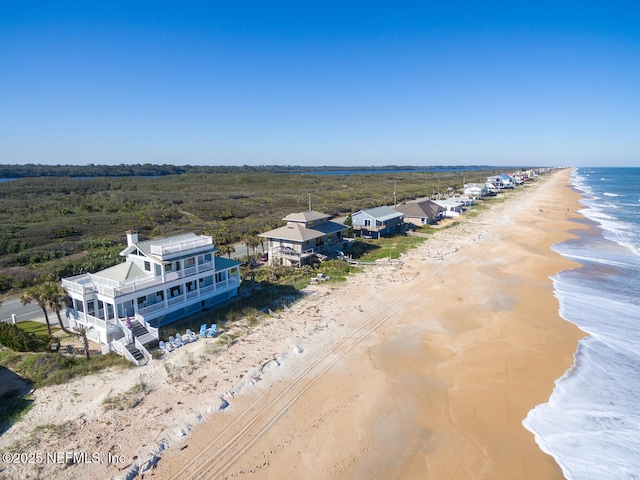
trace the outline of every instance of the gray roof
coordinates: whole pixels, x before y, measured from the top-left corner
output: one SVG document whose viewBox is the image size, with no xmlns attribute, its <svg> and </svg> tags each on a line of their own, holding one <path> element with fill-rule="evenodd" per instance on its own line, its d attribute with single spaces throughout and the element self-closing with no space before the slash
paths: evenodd
<svg viewBox="0 0 640 480">
<path fill-rule="evenodd" d="M 323 219 L 329 219 L 330 217 L 329 215 L 319 212 L 311 210 L 312 211 L 306 211 L 295 213 L 290 214 L 283 218 L 284 221 L 301 222 L 305 223 L 308 222 Z"/>
<path fill-rule="evenodd" d="M 331 221 L 330 221 L 313 227 L 314 228 L 306 228 L 303 224 L 293 223 L 293 222 L 281 227 L 259 234 L 260 237 L 273 238 L 298 242 L 304 242 L 340 231 L 346 230 L 350 227 Z"/>
<path fill-rule="evenodd" d="M 446 211 L 445 208 L 428 200 L 427 201 L 407 203 L 407 204 L 397 206 L 396 210 L 404 214 L 408 217 L 436 217 L 439 211 Z"/>
<path fill-rule="evenodd" d="M 372 217 L 381 221 L 383 221 L 402 216 L 402 213 L 397 211 L 390 207 L 386 206 L 383 206 L 357 212 L 355 213 L 359 213 L 361 212 Z"/>
</svg>

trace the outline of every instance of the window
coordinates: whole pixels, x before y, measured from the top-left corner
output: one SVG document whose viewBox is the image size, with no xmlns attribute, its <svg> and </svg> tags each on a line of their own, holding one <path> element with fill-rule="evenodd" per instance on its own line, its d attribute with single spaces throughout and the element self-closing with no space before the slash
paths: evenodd
<svg viewBox="0 0 640 480">
<path fill-rule="evenodd" d="M 74 301 L 75 303 L 75 309 L 79 312 L 84 312 L 84 306 L 82 301 L 80 300 L 75 299 Z"/>
<path fill-rule="evenodd" d="M 367 227 L 371 226 L 371 220 L 369 219 L 365 219 L 364 222 L 364 226 Z"/>
<path fill-rule="evenodd" d="M 150 262 L 146 261 L 144 263 L 144 270 L 147 271 L 151 271 L 151 266 Z"/>
<path fill-rule="evenodd" d="M 186 266 L 189 267 L 194 266 L 196 262 L 195 263 L 195 258 L 188 258 L 186 261 Z"/>
<path fill-rule="evenodd" d="M 92 316 L 95 316 L 95 306 L 94 301 L 88 301 L 87 304 L 87 313 Z"/>
</svg>

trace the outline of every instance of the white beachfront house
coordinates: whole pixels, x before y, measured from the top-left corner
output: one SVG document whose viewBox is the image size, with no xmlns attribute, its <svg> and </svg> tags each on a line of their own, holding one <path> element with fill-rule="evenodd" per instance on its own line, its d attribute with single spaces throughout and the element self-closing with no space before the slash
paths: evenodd
<svg viewBox="0 0 640 480">
<path fill-rule="evenodd" d="M 287 225 L 259 234 L 259 236 L 267 239 L 268 247 L 268 265 L 299 266 L 310 263 L 313 258 L 329 256 L 334 257 L 337 251 L 341 251 L 345 243 L 344 232 L 350 228 L 342 223 L 330 220 L 330 216 L 320 212 L 311 210 L 302 212 L 290 214 L 283 218 Z"/>
<path fill-rule="evenodd" d="M 464 188 L 463 193 L 473 198 L 480 199 L 485 196 L 489 195 L 489 190 L 486 183 L 467 183 L 469 184 L 464 184 Z"/>
<path fill-rule="evenodd" d="M 119 254 L 127 259 L 120 264 L 95 273 L 80 275 L 62 279 L 62 284 L 69 296 L 67 315 L 71 327 L 86 327 L 88 339 L 101 344 L 103 352 L 114 350 L 138 364 L 150 357 L 145 346 L 157 342 L 159 328 L 187 315 L 212 306 L 236 295 L 240 282 L 239 262 L 216 256 L 217 249 L 213 244 L 212 237 L 190 233 L 139 242 L 137 231 L 127 231 L 127 247 Z"/>
<path fill-rule="evenodd" d="M 450 198 L 452 199 L 438 200 L 434 200 L 434 203 L 446 209 L 445 214 L 444 212 L 445 217 L 454 218 L 462 215 L 465 209 L 465 202 L 458 199 Z"/>
</svg>

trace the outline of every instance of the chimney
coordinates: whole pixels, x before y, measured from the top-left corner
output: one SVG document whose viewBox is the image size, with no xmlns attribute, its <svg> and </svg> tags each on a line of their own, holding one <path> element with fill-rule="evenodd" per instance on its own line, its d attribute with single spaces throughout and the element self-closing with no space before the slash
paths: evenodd
<svg viewBox="0 0 640 480">
<path fill-rule="evenodd" d="M 130 246 L 138 243 L 138 232 L 135 230 L 126 230 L 127 242 L 127 246 Z"/>
</svg>

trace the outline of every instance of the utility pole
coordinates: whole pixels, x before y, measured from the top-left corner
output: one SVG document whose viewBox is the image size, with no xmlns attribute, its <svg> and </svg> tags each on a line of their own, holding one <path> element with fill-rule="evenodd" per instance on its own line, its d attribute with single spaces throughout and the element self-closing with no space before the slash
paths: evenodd
<svg viewBox="0 0 640 480">
<path fill-rule="evenodd" d="M 397 205 L 397 196 L 396 187 L 396 183 L 394 180 L 394 189 L 393 193 L 394 201 L 394 209 Z"/>
<path fill-rule="evenodd" d="M 309 211 L 312 211 L 312 209 L 311 196 L 309 193 L 308 197 L 309 201 L 308 199 Z"/>
</svg>

